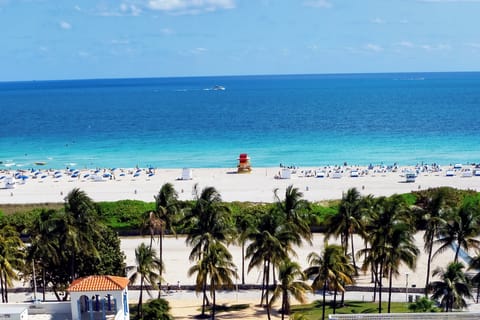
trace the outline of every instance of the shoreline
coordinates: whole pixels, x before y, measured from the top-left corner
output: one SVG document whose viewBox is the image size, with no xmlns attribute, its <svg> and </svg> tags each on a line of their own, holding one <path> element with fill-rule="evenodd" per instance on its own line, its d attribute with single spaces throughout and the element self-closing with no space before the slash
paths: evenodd
<svg viewBox="0 0 480 320">
<path fill-rule="evenodd" d="M 209 186 L 215 187 L 220 193 L 224 202 L 240 201 L 274 203 L 274 190 L 278 188 L 280 196 L 288 185 L 293 185 L 304 194 L 304 199 L 313 202 L 341 199 L 342 193 L 353 187 L 357 188 L 362 195 L 387 196 L 397 193 L 408 193 L 414 191 L 443 186 L 447 186 L 460 189 L 480 190 L 480 169 L 472 165 L 456 165 L 450 166 L 425 165 L 400 167 L 388 166 L 362 166 L 298 167 L 273 167 L 253 168 L 251 173 L 237 174 L 237 168 L 194 168 L 185 174 L 181 169 L 135 168 L 103 169 L 23 170 L 0 170 L 0 204 L 63 203 L 65 195 L 74 188 L 82 189 L 95 201 L 139 200 L 151 202 L 163 184 L 168 182 L 172 183 L 179 196 L 179 200 L 194 200 L 193 187 L 197 184 L 200 189 Z M 415 182 L 406 183 L 406 172 L 416 173 Z M 6 188 L 8 178 L 16 176 L 14 188 Z"/>
</svg>

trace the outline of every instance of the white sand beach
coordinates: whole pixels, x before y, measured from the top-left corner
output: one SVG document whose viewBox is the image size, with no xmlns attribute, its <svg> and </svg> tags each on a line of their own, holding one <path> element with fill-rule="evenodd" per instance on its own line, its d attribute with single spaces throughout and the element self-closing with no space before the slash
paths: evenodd
<svg viewBox="0 0 480 320">
<path fill-rule="evenodd" d="M 444 166 L 434 169 L 427 167 L 411 167 L 393 168 L 377 167 L 370 169 L 366 167 L 344 167 L 298 168 L 291 174 L 290 179 L 277 179 L 281 168 L 253 168 L 252 172 L 247 174 L 236 174 L 236 168 L 214 168 L 192 169 L 192 180 L 178 180 L 182 173 L 182 169 L 130 169 L 102 170 L 96 173 L 92 170 L 78 170 L 77 174 L 67 170 L 32 172 L 21 172 L 28 178 L 16 179 L 15 188 L 11 189 L 4 188 L 7 177 L 14 176 L 15 171 L 4 171 L 0 174 L 0 198 L 0 204 L 18 203 L 31 203 L 62 202 L 66 194 L 74 188 L 81 188 L 95 201 L 112 201 L 126 199 L 153 201 L 153 197 L 164 183 L 171 182 L 179 194 L 179 200 L 193 199 L 192 188 L 196 183 L 200 189 L 207 186 L 213 186 L 220 192 L 224 201 L 274 202 L 273 190 L 277 188 L 282 192 L 288 185 L 292 184 L 303 192 L 305 199 L 311 201 L 321 201 L 341 198 L 343 192 L 350 188 L 355 187 L 364 195 L 384 196 L 416 190 L 442 186 L 449 186 L 462 189 L 480 190 L 480 176 L 474 175 L 475 169 L 465 166 L 461 169 L 455 169 L 451 166 Z M 418 175 L 414 183 L 405 183 L 405 172 L 418 170 Z M 325 171 L 325 177 L 319 178 L 307 175 L 321 171 Z M 359 177 L 352 177 L 352 171 L 356 171 Z M 465 167 L 471 173 L 467 175 Z M 339 177 L 334 178 L 336 171 Z M 112 177 L 101 177 L 105 174 Z"/>
</svg>

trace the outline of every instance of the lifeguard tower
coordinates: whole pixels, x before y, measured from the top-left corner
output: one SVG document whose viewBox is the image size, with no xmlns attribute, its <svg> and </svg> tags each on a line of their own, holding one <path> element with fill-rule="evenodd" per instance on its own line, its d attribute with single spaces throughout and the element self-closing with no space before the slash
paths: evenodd
<svg viewBox="0 0 480 320">
<path fill-rule="evenodd" d="M 240 154 L 239 159 L 239 163 L 237 167 L 237 173 L 250 173 L 251 171 L 250 159 L 246 153 L 242 153 L 244 154 Z"/>
</svg>

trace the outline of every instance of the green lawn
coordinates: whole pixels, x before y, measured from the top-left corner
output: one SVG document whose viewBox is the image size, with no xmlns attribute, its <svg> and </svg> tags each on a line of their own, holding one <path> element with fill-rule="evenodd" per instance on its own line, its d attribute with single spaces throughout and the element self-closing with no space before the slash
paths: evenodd
<svg viewBox="0 0 480 320">
<path fill-rule="evenodd" d="M 371 302 L 351 301 L 345 301 L 345 305 L 341 308 L 337 308 L 336 313 L 339 314 L 346 314 L 369 313 L 378 313 L 378 303 Z M 292 312 L 303 316 L 302 319 L 309 320 L 316 320 L 321 319 L 322 313 L 322 302 L 319 300 L 309 304 L 292 306 Z M 391 313 L 405 313 L 410 312 L 408 309 L 408 303 L 396 302 L 391 302 Z M 333 313 L 333 309 L 331 308 L 329 303 L 327 301 L 326 312 L 326 319 L 329 314 Z M 382 313 L 387 313 L 387 304 L 386 302 L 382 304 L 383 308 Z"/>
</svg>

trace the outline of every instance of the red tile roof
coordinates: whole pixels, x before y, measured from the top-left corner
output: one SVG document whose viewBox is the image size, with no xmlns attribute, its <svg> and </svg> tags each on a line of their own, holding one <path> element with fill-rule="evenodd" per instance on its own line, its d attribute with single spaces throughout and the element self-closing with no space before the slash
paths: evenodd
<svg viewBox="0 0 480 320">
<path fill-rule="evenodd" d="M 112 276 L 105 275 L 103 276 L 89 276 L 81 278 L 75 279 L 71 284 L 68 289 L 69 292 L 96 291 L 120 291 L 126 288 L 129 283 L 129 279 L 124 277 Z"/>
</svg>

